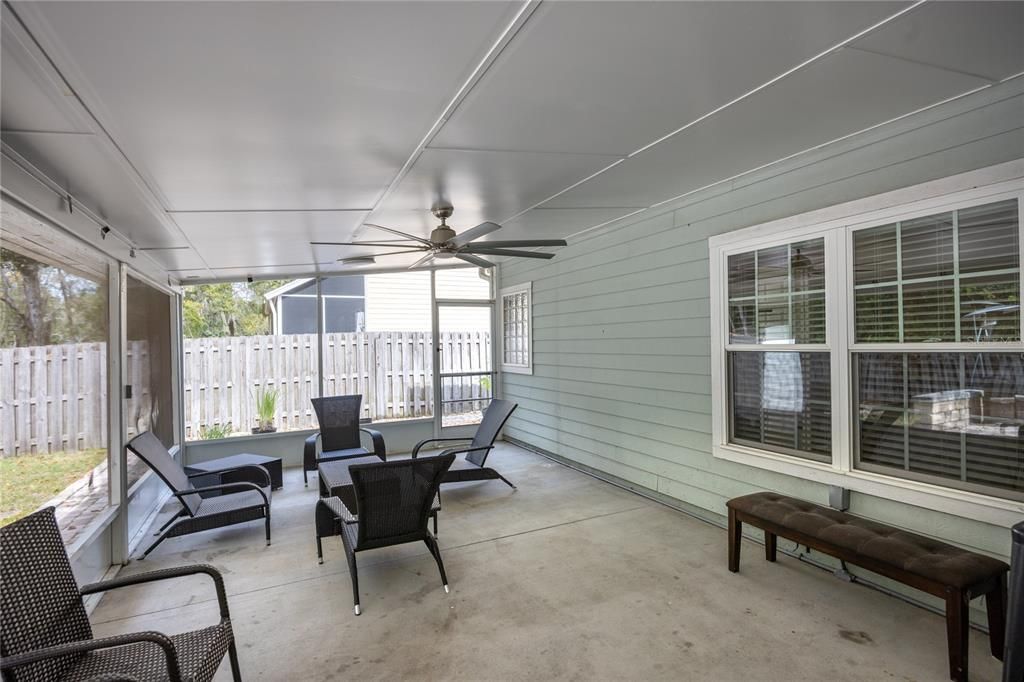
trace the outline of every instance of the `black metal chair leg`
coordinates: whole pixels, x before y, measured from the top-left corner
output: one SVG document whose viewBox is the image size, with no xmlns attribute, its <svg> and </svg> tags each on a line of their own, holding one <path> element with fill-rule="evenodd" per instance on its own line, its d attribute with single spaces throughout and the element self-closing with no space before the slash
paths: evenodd
<svg viewBox="0 0 1024 682">
<path fill-rule="evenodd" d="M 442 580 L 445 592 L 447 593 L 450 591 L 439 547 L 435 538 L 429 536 L 424 541 L 437 564 Z"/>
<path fill-rule="evenodd" d="M 438 519 L 437 514 L 435 511 L 432 515 L 433 525 L 433 531 L 436 536 L 438 532 Z"/>
<path fill-rule="evenodd" d="M 237 651 L 235 642 L 233 640 L 229 647 L 229 656 L 232 672 L 232 678 L 234 682 L 241 682 L 241 677 Z"/>
<path fill-rule="evenodd" d="M 495 472 L 501 480 L 514 489 L 518 488 L 507 479 L 499 473 Z"/>
<path fill-rule="evenodd" d="M 185 514 L 184 510 L 180 510 L 164 523 L 158 530 L 154 535 L 156 535 L 162 532 L 176 520 L 181 517 Z"/>
<path fill-rule="evenodd" d="M 268 507 L 265 512 L 265 526 L 266 542 L 266 546 L 271 546 L 271 513 Z"/>
<path fill-rule="evenodd" d="M 167 538 L 166 531 L 165 533 L 161 533 L 159 537 L 147 548 L 139 558 L 139 560 L 145 560 L 148 555 L 163 541 Z"/>
<path fill-rule="evenodd" d="M 357 567 L 356 560 L 354 552 L 347 552 L 353 593 L 354 607 L 354 615 L 359 616 L 361 612 L 360 608 L 358 582 Z"/>
<path fill-rule="evenodd" d="M 319 564 L 323 564 L 323 559 L 322 538 L 317 534 L 316 539 L 318 562 Z"/>
<path fill-rule="evenodd" d="M 304 487 L 308 487 L 308 474 L 304 467 L 303 471 Z"/>
</svg>

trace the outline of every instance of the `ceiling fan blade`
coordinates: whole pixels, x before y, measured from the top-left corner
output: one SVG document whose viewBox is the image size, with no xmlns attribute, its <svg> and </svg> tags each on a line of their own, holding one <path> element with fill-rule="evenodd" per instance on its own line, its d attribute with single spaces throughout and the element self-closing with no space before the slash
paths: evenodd
<svg viewBox="0 0 1024 682">
<path fill-rule="evenodd" d="M 500 249 L 484 248 L 484 244 L 480 244 L 477 248 L 469 249 L 460 252 L 460 254 L 477 254 L 498 256 L 521 257 L 525 258 L 548 259 L 554 258 L 556 254 L 545 252 L 527 251 L 504 249 Z"/>
<path fill-rule="evenodd" d="M 421 252 L 426 249 L 424 248 L 415 248 L 378 253 L 374 253 L 366 254 L 365 257 L 377 258 L 375 257 Z M 361 256 L 345 256 L 337 260 L 341 261 L 347 258 L 356 258 Z"/>
<path fill-rule="evenodd" d="M 476 239 L 497 230 L 502 226 L 492 222 L 484 222 L 457 235 L 447 242 L 450 246 L 458 247 L 463 246 Z"/>
<path fill-rule="evenodd" d="M 368 223 L 364 223 L 364 227 L 370 227 L 388 232 L 404 238 L 418 242 L 427 245 L 431 245 L 430 241 L 423 238 L 419 237 L 393 229 L 376 224 Z"/>
<path fill-rule="evenodd" d="M 324 242 L 318 241 L 310 242 L 311 245 L 318 246 L 359 246 L 382 247 L 390 247 L 403 246 L 404 242 L 413 242 L 413 240 L 382 240 L 384 241 L 372 242 L 363 241 L 355 242 Z M 404 244 L 410 248 L 420 248 L 419 244 Z"/>
<path fill-rule="evenodd" d="M 456 258 L 472 264 L 482 268 L 491 268 L 495 266 L 495 264 L 485 259 L 469 254 L 459 252 L 454 254 Z"/>
<path fill-rule="evenodd" d="M 413 264 L 408 267 L 408 269 L 412 270 L 417 268 L 428 263 L 434 259 L 435 255 L 432 251 L 425 256 L 417 261 Z"/>
<path fill-rule="evenodd" d="M 551 240 L 540 239 L 536 240 L 522 240 L 500 241 L 487 241 L 469 245 L 465 248 L 471 250 L 477 247 L 494 248 L 517 248 L 540 247 L 558 247 L 567 245 L 566 240 L 556 239 Z"/>
</svg>

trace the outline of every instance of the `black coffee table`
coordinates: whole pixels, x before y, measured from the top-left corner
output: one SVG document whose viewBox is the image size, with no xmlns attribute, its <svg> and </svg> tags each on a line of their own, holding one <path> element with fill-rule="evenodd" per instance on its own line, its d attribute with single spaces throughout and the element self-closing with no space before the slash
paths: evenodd
<svg viewBox="0 0 1024 682">
<path fill-rule="evenodd" d="M 253 465 L 258 465 L 264 467 L 270 475 L 272 489 L 282 488 L 283 483 L 281 458 L 255 454 L 243 453 L 222 458 L 189 465 L 184 468 L 186 473 L 193 477 L 192 482 L 195 487 L 223 483 L 249 482 L 262 484 L 262 480 L 256 480 L 253 471 L 242 468 Z"/>
</svg>

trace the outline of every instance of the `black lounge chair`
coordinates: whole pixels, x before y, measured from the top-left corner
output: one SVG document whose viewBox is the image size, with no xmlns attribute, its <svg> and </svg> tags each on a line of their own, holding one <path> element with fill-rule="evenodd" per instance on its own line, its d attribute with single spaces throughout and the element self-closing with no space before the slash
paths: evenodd
<svg viewBox="0 0 1024 682">
<path fill-rule="evenodd" d="M 264 467 L 256 465 L 241 466 L 231 470 L 251 472 L 253 479 L 261 482 L 234 482 L 195 488 L 179 463 L 173 459 L 162 444 L 152 433 L 147 431 L 138 435 L 127 444 L 127 448 L 148 465 L 170 489 L 182 508 L 158 530 L 159 536 L 144 552 L 140 558 L 144 558 L 165 539 L 265 518 L 266 545 L 271 545 L 271 476 Z M 218 492 L 218 496 L 202 497 L 200 493 Z M 191 477 L 209 475 L 205 473 L 197 473 Z"/>
<path fill-rule="evenodd" d="M 420 541 L 424 542 L 437 563 L 446 594 L 449 587 L 436 537 L 428 528 L 428 520 L 438 507 L 438 489 L 444 474 L 455 459 L 453 453 L 434 457 L 352 465 L 349 469 L 353 484 L 356 510 L 349 510 L 338 496 L 318 499 L 316 511 L 317 552 L 322 564 L 322 538 L 340 533 L 349 566 L 353 590 L 355 615 L 360 615 L 357 569 L 355 554 L 361 551 Z"/>
<path fill-rule="evenodd" d="M 496 399 L 491 401 L 473 438 L 438 438 L 422 440 L 413 448 L 412 457 L 416 458 L 421 448 L 430 443 L 440 442 L 471 441 L 468 447 L 460 447 L 445 449 L 442 454 L 456 454 L 465 453 L 465 458 L 454 462 L 441 483 L 450 483 L 485 480 L 501 480 L 514 489 L 517 487 L 494 469 L 484 465 L 498 435 L 506 422 L 518 405 L 510 401 Z"/>
<path fill-rule="evenodd" d="M 374 454 L 383 461 L 386 457 L 386 449 L 382 434 L 378 431 L 360 426 L 361 403 L 362 395 L 346 395 L 325 397 L 311 399 L 320 427 L 318 432 L 309 436 L 305 441 L 303 457 L 303 470 L 304 484 L 308 487 L 308 472 L 316 471 L 320 462 L 342 460 L 363 457 L 372 453 L 362 446 L 360 433 L 364 433 L 370 436 Z"/>
<path fill-rule="evenodd" d="M 0 529 L 0 654 L 0 673 L 7 682 L 41 682 L 91 680 L 163 680 L 171 682 L 208 682 L 212 678 L 228 652 L 234 681 L 241 679 L 224 584 L 219 571 L 208 565 L 195 565 L 164 569 L 77 587 L 52 507 L 48 507 Z M 170 636 L 151 631 L 95 638 L 82 597 L 127 586 L 198 574 L 206 574 L 213 580 L 220 609 L 220 623 L 198 630 Z"/>
</svg>

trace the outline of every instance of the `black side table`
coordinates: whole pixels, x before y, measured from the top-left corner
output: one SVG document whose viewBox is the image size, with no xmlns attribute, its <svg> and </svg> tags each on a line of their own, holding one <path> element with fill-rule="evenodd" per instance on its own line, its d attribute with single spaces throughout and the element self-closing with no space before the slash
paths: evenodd
<svg viewBox="0 0 1024 682">
<path fill-rule="evenodd" d="M 264 467 L 270 475 L 272 489 L 281 488 L 283 484 L 282 469 L 282 459 L 263 455 L 243 453 L 222 458 L 189 465 L 184 468 L 186 473 L 193 477 L 192 482 L 195 487 L 220 483 L 252 482 L 259 483 L 263 481 L 254 480 L 253 471 L 239 468 L 254 465 L 258 465 Z"/>
</svg>

